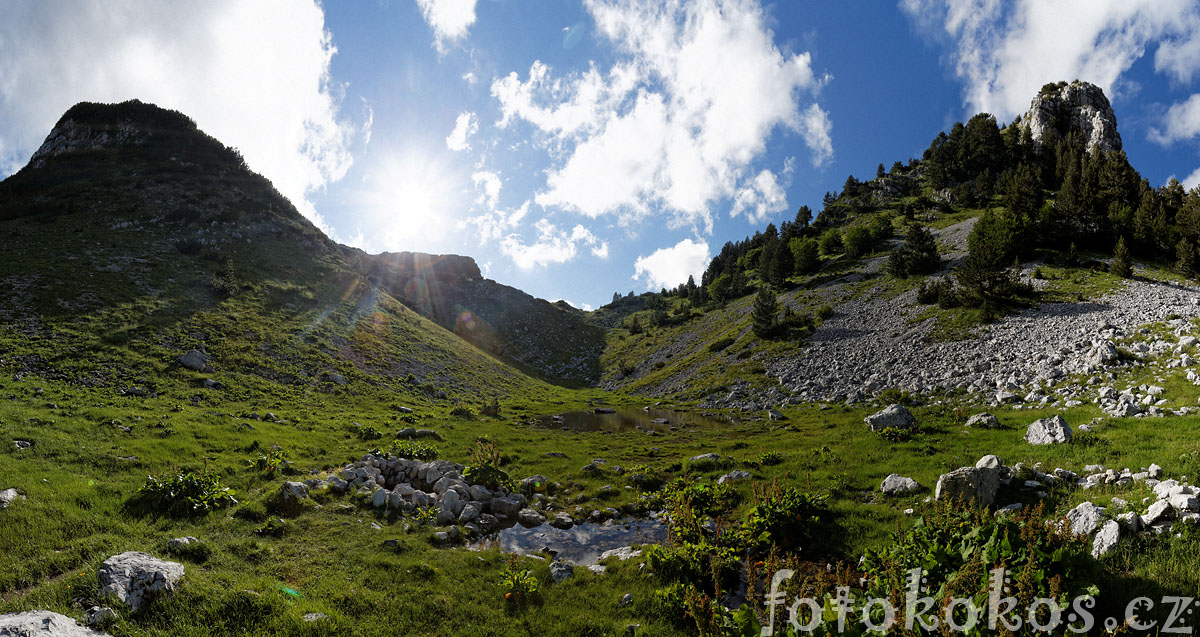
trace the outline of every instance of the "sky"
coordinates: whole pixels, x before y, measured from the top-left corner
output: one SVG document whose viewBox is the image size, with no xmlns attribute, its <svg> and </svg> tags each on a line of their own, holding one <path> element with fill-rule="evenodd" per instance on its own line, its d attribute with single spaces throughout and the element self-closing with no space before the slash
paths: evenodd
<svg viewBox="0 0 1200 637">
<path fill-rule="evenodd" d="M 154 0 L 0 0 L 0 177 L 23 167 L 62 113 L 79 101 L 115 102 L 133 98 L 186 112 L 208 133 L 241 150 L 250 167 L 268 177 L 305 215 L 334 239 L 370 252 L 410 251 L 472 255 L 486 276 L 541 297 L 592 309 L 620 294 L 672 287 L 700 274 L 723 244 L 793 217 L 802 204 L 819 211 L 824 193 L 838 190 L 849 174 L 870 179 L 878 166 L 919 156 L 938 132 L 981 111 L 1011 123 L 1045 82 L 1081 79 L 1102 87 L 1112 102 L 1129 161 L 1155 186 L 1177 178 L 1190 188 L 1200 183 L 1200 0 L 901 0 L 895 3 L 804 0 L 386 0 L 323 3 L 312 0 L 215 0 L 165 3 Z"/>
</svg>

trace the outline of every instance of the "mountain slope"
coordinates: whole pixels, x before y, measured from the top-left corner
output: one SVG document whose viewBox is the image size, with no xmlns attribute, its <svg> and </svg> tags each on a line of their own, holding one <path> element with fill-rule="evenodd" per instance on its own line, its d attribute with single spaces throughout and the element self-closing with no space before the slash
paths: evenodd
<svg viewBox="0 0 1200 637">
<path fill-rule="evenodd" d="M 197 385 L 200 375 L 181 369 L 174 359 L 192 348 L 212 356 L 210 376 L 232 390 L 291 391 L 332 390 L 346 383 L 434 396 L 478 396 L 482 400 L 518 391 L 551 392 L 538 381 L 484 353 L 401 304 L 359 267 L 362 254 L 334 243 L 306 220 L 262 177 L 249 171 L 237 153 L 199 131 L 187 116 L 134 101 L 116 105 L 80 104 L 66 113 L 25 168 L 0 184 L 0 233 L 7 245 L 0 263 L 0 283 L 9 292 L 0 296 L 0 356 L 17 376 L 33 374 L 81 384 L 153 391 L 167 384 Z"/>
</svg>

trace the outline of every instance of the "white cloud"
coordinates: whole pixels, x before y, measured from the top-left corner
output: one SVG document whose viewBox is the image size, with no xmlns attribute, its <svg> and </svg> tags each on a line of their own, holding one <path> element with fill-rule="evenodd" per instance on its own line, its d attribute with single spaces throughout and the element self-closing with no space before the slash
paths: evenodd
<svg viewBox="0 0 1200 637">
<path fill-rule="evenodd" d="M 787 209 L 786 193 L 780 185 L 775 174 L 768 170 L 762 170 L 753 180 L 748 182 L 735 194 L 730 214 L 735 217 L 744 212 L 753 225 L 758 225 L 772 215 Z"/>
<path fill-rule="evenodd" d="M 647 290 L 671 289 L 685 282 L 689 276 L 693 276 L 698 283 L 710 260 L 708 244 L 704 241 L 694 241 L 690 239 L 684 239 L 672 247 L 659 249 L 650 255 L 639 257 L 635 263 L 635 280 L 645 280 Z"/>
<path fill-rule="evenodd" d="M 535 61 L 523 82 L 515 72 L 495 80 L 490 88 L 500 107 L 502 129 L 524 121 L 541 134 L 539 141 L 552 158 L 545 188 L 535 197 L 538 205 L 572 210 L 593 218 L 616 213 L 623 222 L 661 211 L 668 214 L 671 227 L 686 224 L 712 231 L 711 207 L 717 201 L 734 196 L 755 175 L 748 170 L 752 162 L 764 153 L 767 141 L 778 128 L 789 129 L 804 138 L 817 165 L 832 156 L 828 116 L 812 100 L 826 79 L 814 77 L 808 53 L 784 53 L 777 47 L 757 0 L 673 0 L 653 4 L 630 0 L 584 0 L 600 34 L 616 47 L 615 62 L 605 70 L 594 64 L 582 72 L 555 77 L 550 66 Z"/>
<path fill-rule="evenodd" d="M 476 0 L 416 0 L 419 7 L 426 21 L 434 31 L 435 37 L 434 44 L 439 52 L 445 52 L 448 44 L 465 38 L 476 19 Z"/>
<path fill-rule="evenodd" d="M 358 131 L 339 115 L 342 87 L 333 83 L 329 74 L 331 58 L 336 52 L 319 3 L 308 1 L 162 3 L 127 0 L 75 0 L 68 2 L 18 3 L 6 6 L 0 32 L 0 167 L 23 166 L 61 114 L 78 101 L 115 102 L 135 98 L 186 113 L 207 133 L 240 150 L 250 167 L 268 177 L 308 218 L 323 226 L 306 195 L 344 177 L 352 162 L 349 146 Z"/>
<path fill-rule="evenodd" d="M 472 180 L 477 188 L 482 188 L 482 192 L 476 200 L 477 204 L 484 205 L 487 209 L 491 210 L 496 208 L 499 195 L 502 185 L 499 175 L 493 172 L 487 171 L 480 171 L 472 174 Z"/>
<path fill-rule="evenodd" d="M 453 151 L 465 151 L 470 149 L 469 138 L 477 132 L 479 127 L 479 122 L 477 116 L 472 112 L 462 112 L 457 117 L 454 129 L 445 139 L 446 147 Z"/>
<path fill-rule="evenodd" d="M 1021 0 L 1011 3 L 998 0 L 901 0 L 900 5 L 925 32 L 951 44 L 955 72 L 965 84 L 965 102 L 973 112 L 990 112 L 1005 121 L 1028 109 L 1032 97 L 1044 83 L 1077 79 L 1093 82 L 1111 96 L 1119 89 L 1121 76 L 1154 43 L 1160 43 L 1155 65 L 1158 71 L 1171 73 L 1178 78 L 1189 78 L 1200 65 L 1200 58 L 1189 53 L 1198 46 L 1195 26 L 1200 23 L 1200 8 L 1194 0 L 1067 0 L 1063 1 Z"/>
<path fill-rule="evenodd" d="M 581 225 L 574 226 L 570 233 L 561 230 L 544 218 L 535 224 L 539 237 L 533 244 L 526 244 L 517 234 L 511 234 L 503 239 L 500 244 L 501 252 L 510 257 L 519 268 L 526 270 L 572 260 L 576 255 L 580 244 L 590 245 L 592 254 L 604 259 L 608 252 L 608 245 Z"/>
<path fill-rule="evenodd" d="M 570 305 L 575 308 L 588 312 L 592 311 L 595 308 L 591 305 L 586 303 L 579 303 L 566 299 L 558 299 L 550 302 L 555 303 L 564 302 Z"/>
<path fill-rule="evenodd" d="M 1200 168 L 1198 168 L 1184 179 L 1181 182 L 1184 187 L 1189 190 L 1193 188 L 1200 187 Z"/>
<path fill-rule="evenodd" d="M 1194 94 L 1188 100 L 1172 105 L 1168 110 L 1163 119 L 1164 129 L 1155 128 L 1150 131 L 1150 138 L 1154 141 L 1166 145 L 1179 141 L 1200 137 L 1200 94 Z"/>
</svg>

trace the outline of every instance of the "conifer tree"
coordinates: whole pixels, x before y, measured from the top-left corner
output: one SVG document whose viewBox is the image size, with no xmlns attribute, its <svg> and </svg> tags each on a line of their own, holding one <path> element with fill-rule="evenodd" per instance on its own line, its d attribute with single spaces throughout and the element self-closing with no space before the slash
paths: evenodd
<svg viewBox="0 0 1200 637">
<path fill-rule="evenodd" d="M 777 318 L 779 307 L 775 294 L 769 285 L 764 285 L 759 291 L 753 304 L 752 321 L 752 327 L 755 335 L 761 338 L 768 338 L 774 335 L 778 327 Z"/>
</svg>

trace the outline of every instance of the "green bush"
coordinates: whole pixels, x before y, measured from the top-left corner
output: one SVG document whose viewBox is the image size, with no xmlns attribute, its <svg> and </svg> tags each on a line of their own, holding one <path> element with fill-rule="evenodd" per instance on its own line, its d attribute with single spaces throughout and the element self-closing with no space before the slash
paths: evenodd
<svg viewBox="0 0 1200 637">
<path fill-rule="evenodd" d="M 713 342 L 708 346 L 708 350 L 714 353 L 722 351 L 737 340 L 733 337 L 726 337 Z"/>
<path fill-rule="evenodd" d="M 842 236 L 843 245 L 846 256 L 853 258 L 858 258 L 867 254 L 871 249 L 874 242 L 874 237 L 870 229 L 864 226 L 856 225 L 845 230 Z"/>
<path fill-rule="evenodd" d="M 808 274 L 816 271 L 820 265 L 820 247 L 817 240 L 812 238 L 802 238 L 796 237 L 789 240 L 789 248 L 793 254 L 794 270 L 797 274 Z"/>
<path fill-rule="evenodd" d="M 1077 595 L 1098 593 L 1094 583 L 1099 572 L 1098 563 L 1089 556 L 1090 544 L 1087 538 L 1074 536 L 1068 526 L 1048 523 L 1040 505 L 1015 514 L 993 515 L 990 511 L 944 500 L 933 503 L 909 529 L 899 534 L 885 548 L 867 551 L 861 567 L 869 582 L 865 598 L 904 594 L 909 569 L 921 569 L 924 587 L 937 602 L 937 608 L 955 597 L 972 599 L 978 608 L 988 608 L 988 579 L 993 569 L 1004 567 L 1012 580 L 1004 590 L 1019 600 L 1015 608 L 1028 609 L 1034 598 L 1051 598 L 1066 608 Z"/>
<path fill-rule="evenodd" d="M 187 471 L 177 473 L 165 478 L 150 476 L 134 497 L 134 504 L 151 512 L 175 516 L 194 515 L 204 515 L 211 511 L 237 502 L 231 489 L 221 486 L 219 477 L 215 473 Z"/>
<path fill-rule="evenodd" d="M 818 240 L 819 253 L 827 256 L 839 253 L 843 250 L 843 242 L 840 230 L 836 228 L 830 228 L 822 234 Z"/>
<path fill-rule="evenodd" d="M 407 459 L 425 461 L 429 461 L 439 458 L 439 448 L 432 444 L 414 440 L 393 440 L 387 449 L 383 450 L 375 449 L 371 453 L 380 455 L 388 454 Z"/>
<path fill-rule="evenodd" d="M 826 501 L 823 496 L 804 493 L 793 487 L 785 487 L 777 481 L 754 487 L 756 503 L 747 513 L 741 529 L 741 537 L 746 548 L 766 551 L 773 548 L 800 553 L 819 545 L 827 546 L 828 542 L 818 542 L 817 538 L 822 536 L 824 523 L 822 518 L 827 514 Z"/>
</svg>

